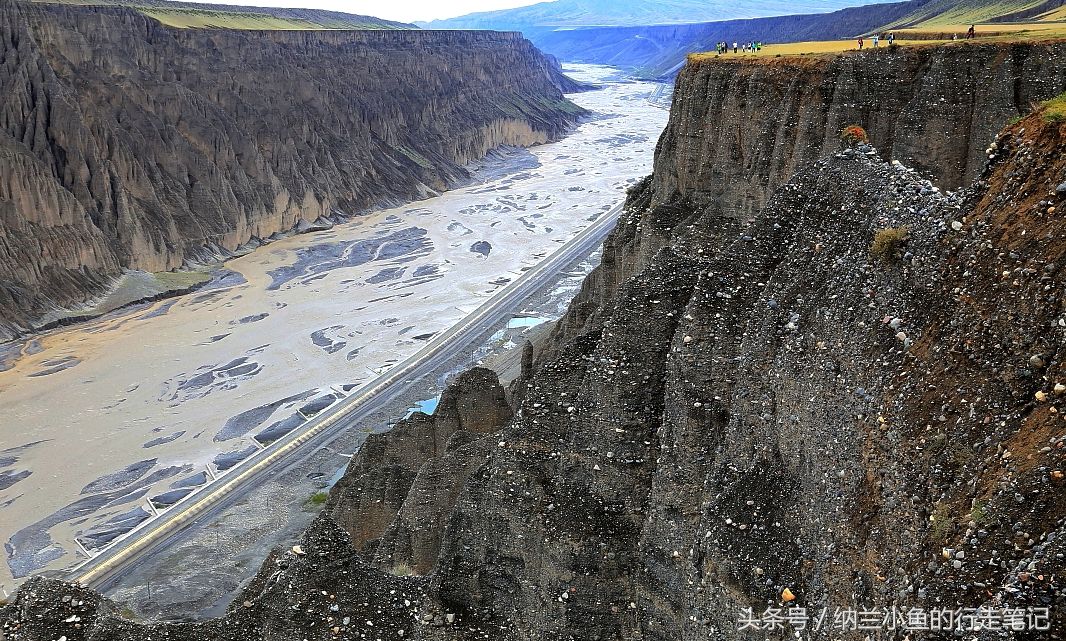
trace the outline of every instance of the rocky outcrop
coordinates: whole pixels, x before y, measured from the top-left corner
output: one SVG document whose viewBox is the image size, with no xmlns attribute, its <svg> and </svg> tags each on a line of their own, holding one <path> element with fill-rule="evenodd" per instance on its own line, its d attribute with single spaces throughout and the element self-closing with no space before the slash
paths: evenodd
<svg viewBox="0 0 1066 641">
<path fill-rule="evenodd" d="M 830 624 L 803 632 L 812 639 L 864 639 L 870 631 L 839 628 L 835 611 L 1050 607 L 1047 629 L 1008 633 L 1008 639 L 1063 639 L 1066 599 L 1061 583 L 1066 553 L 1066 435 L 1066 309 L 1061 295 L 1066 284 L 1066 187 L 1066 125 L 1035 114 L 1008 128 L 987 151 L 992 160 L 969 188 L 947 194 L 914 169 L 886 161 L 873 147 L 837 148 L 780 184 L 748 221 L 736 218 L 727 199 L 709 205 L 677 190 L 657 194 L 658 177 L 638 184 L 605 252 L 605 262 L 525 376 L 513 417 L 506 422 L 501 393 L 487 374 L 479 387 L 494 399 L 482 427 L 492 435 L 442 445 L 437 418 L 419 417 L 380 439 L 380 448 L 397 456 L 371 468 L 357 461 L 299 547 L 271 558 L 225 618 L 189 626 L 133 624 L 87 598 L 61 599 L 71 587 L 38 579 L 26 585 L 0 617 L 27 639 L 267 639 L 368 637 L 431 639 L 634 639 L 677 641 L 796 638 L 792 625 L 741 631 L 742 617 L 760 617 L 767 608 L 803 607 L 815 618 L 825 608 Z M 365 510 L 353 483 L 393 464 L 418 478 L 388 498 L 394 522 L 368 532 L 341 525 L 348 505 Z M 409 533 L 436 526 L 436 534 L 420 555 L 408 552 Z M 63 622 L 80 601 L 82 629 Z M 396 576 L 402 562 L 420 576 Z M 965 637 L 1003 638 L 989 630 Z"/>
<path fill-rule="evenodd" d="M 353 459 L 345 475 L 332 491 L 325 510 L 347 532 L 354 546 L 387 569 L 425 574 L 432 569 L 440 548 L 440 539 L 460 488 L 473 469 L 481 465 L 487 456 L 487 449 L 480 439 L 499 430 L 510 420 L 512 413 L 496 375 L 488 370 L 475 368 L 460 375 L 444 392 L 432 417 L 418 411 L 400 422 L 387 433 L 370 435 Z"/>
<path fill-rule="evenodd" d="M 581 113 L 560 91 L 577 88 L 526 40 L 514 33 L 394 31 L 243 31 L 170 29 L 130 9 L 28 4 L 0 1 L 0 298 L 0 337 L 27 329 L 54 308 L 86 301 L 122 269 L 169 270 L 220 248 L 229 249 L 338 213 L 354 214 L 379 204 L 419 198 L 465 177 L 462 166 L 500 145 L 532 145 L 558 137 Z"/>
</svg>

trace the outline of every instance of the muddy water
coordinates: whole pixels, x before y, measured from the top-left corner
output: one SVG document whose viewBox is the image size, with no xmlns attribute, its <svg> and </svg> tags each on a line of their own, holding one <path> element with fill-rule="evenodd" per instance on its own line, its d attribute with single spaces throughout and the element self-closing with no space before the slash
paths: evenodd
<svg viewBox="0 0 1066 641">
<path fill-rule="evenodd" d="M 668 113 L 646 100 L 656 87 L 649 83 L 606 83 L 603 89 L 571 97 L 597 115 L 564 140 L 485 161 L 480 183 L 409 205 L 371 214 L 329 230 L 278 241 L 224 265 L 231 273 L 211 289 L 48 334 L 4 351 L 0 393 L 0 538 L 6 542 L 6 563 L 0 567 L 0 585 L 9 591 L 20 576 L 71 566 L 83 558 L 78 546 L 99 547 L 259 447 L 277 438 L 411 354 L 620 201 L 627 187 L 650 171 L 655 143 Z M 582 80 L 604 81 L 610 70 L 584 66 L 569 69 Z"/>
</svg>

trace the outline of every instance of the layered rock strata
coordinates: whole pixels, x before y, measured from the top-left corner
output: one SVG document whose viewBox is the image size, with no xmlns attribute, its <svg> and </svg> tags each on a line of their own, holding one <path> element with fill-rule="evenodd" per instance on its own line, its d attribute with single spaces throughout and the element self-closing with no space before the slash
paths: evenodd
<svg viewBox="0 0 1066 641">
<path fill-rule="evenodd" d="M 122 269 L 171 270 L 198 256 L 231 250 L 338 213 L 355 214 L 377 205 L 419 198 L 465 177 L 464 165 L 501 145 L 532 145 L 559 137 L 582 112 L 561 94 L 578 88 L 528 42 L 514 33 L 398 31 L 246 31 L 171 29 L 131 9 L 32 4 L 0 1 L 0 202 L 0 338 L 26 330 L 55 308 L 78 304 L 101 292 Z"/>
</svg>

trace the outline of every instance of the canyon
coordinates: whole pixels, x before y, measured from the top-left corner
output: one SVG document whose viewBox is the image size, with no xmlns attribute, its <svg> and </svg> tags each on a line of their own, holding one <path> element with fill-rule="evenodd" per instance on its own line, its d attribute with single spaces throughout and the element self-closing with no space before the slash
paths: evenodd
<svg viewBox="0 0 1066 641">
<path fill-rule="evenodd" d="M 527 41 L 515 33 L 401 30 L 333 31 L 242 31 L 169 28 L 129 8 L 19 3 L 0 1 L 0 53 L 3 103 L 0 118 L 0 337 L 8 338 L 67 319 L 71 307 L 92 314 L 128 271 L 152 273 L 191 267 L 255 247 L 277 235 L 331 223 L 373 208 L 424 197 L 467 179 L 463 166 L 501 145 L 527 146 L 558 138 L 584 113 L 561 94 L 579 89 Z"/>
<path fill-rule="evenodd" d="M 1062 45 L 957 44 L 937 47 L 744 62 L 691 60 L 678 77 L 669 121 L 657 147 L 653 174 L 632 187 L 621 219 L 604 246 L 602 260 L 545 341 L 524 347 L 522 374 L 506 389 L 480 368 L 459 375 L 431 415 L 416 413 L 362 447 L 297 546 L 277 548 L 222 618 L 179 625 L 131 621 L 114 604 L 81 586 L 32 579 L 0 613 L 4 632 L 16 639 L 353 639 L 698 639 L 795 638 L 791 627 L 745 631 L 739 623 L 776 606 L 833 612 L 846 607 L 906 612 L 914 608 L 1049 608 L 1042 628 L 1007 632 L 1012 639 L 1063 639 L 1066 433 L 1066 227 L 1066 124 L 1039 105 L 1066 90 Z M 831 625 L 807 632 L 815 639 L 862 639 L 870 632 Z M 864 126 L 871 142 L 841 143 L 842 126 Z"/>
<path fill-rule="evenodd" d="M 365 387 L 458 322 L 621 202 L 626 188 L 651 169 L 655 141 L 666 122 L 666 110 L 646 101 L 655 84 L 619 80 L 610 69 L 568 67 L 569 74 L 598 88 L 570 95 L 588 114 L 560 140 L 528 148 L 500 148 L 464 169 L 472 182 L 420 201 L 363 214 L 332 226 L 280 238 L 255 251 L 229 259 L 195 293 L 127 307 L 81 324 L 62 327 L 18 340 L 0 376 L 4 413 L 0 451 L 0 539 L 6 543 L 0 588 L 9 588 L 31 573 L 65 571 L 85 558 L 79 545 L 94 553 L 164 508 L 207 483 L 212 475 L 228 474 L 251 453 L 282 438 Z M 306 528 L 307 497 L 326 488 L 367 433 L 383 429 L 396 417 L 385 414 L 380 421 L 354 427 L 349 438 L 318 457 L 322 461 L 283 483 L 267 484 L 276 490 L 230 526 L 212 529 L 208 548 L 216 560 L 218 547 L 252 552 L 273 546 L 280 530 Z M 186 563 L 182 554 L 157 554 L 152 567 L 188 569 L 196 578 L 151 599 L 163 613 L 197 612 L 232 590 L 235 571 L 225 576 L 226 591 L 216 588 L 209 568 Z M 411 403 L 436 396 L 435 379 L 419 384 Z M 117 592 L 131 601 L 142 581 Z M 532 316 L 558 317 L 558 306 Z"/>
</svg>

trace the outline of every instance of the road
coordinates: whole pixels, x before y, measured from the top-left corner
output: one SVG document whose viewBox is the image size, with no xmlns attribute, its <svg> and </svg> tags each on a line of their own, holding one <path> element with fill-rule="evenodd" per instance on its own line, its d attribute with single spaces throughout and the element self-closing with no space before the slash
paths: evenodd
<svg viewBox="0 0 1066 641">
<path fill-rule="evenodd" d="M 500 290 L 466 317 L 436 337 L 418 352 L 307 422 L 304 426 L 255 453 L 212 482 L 201 487 L 154 518 L 145 522 L 75 568 L 67 578 L 102 591 L 114 584 L 144 556 L 164 548 L 186 529 L 208 519 L 238 501 L 244 492 L 266 477 L 291 466 L 329 444 L 348 429 L 354 428 L 392 400 L 471 347 L 471 343 L 502 322 L 525 300 L 542 288 L 564 268 L 595 250 L 613 227 L 622 208 L 620 203 L 554 252 Z"/>
<path fill-rule="evenodd" d="M 672 83 L 668 83 L 660 82 L 656 88 L 649 96 L 647 100 L 649 104 L 655 107 L 669 111 L 671 106 L 673 92 L 674 88 Z M 669 95 L 664 98 L 668 90 Z"/>
</svg>

